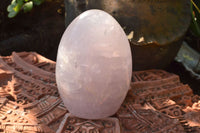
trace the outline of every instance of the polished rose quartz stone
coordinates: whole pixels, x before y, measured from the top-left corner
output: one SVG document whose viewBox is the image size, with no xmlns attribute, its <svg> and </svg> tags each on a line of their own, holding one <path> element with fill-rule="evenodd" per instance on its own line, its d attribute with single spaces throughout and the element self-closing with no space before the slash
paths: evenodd
<svg viewBox="0 0 200 133">
<path fill-rule="evenodd" d="M 100 10 L 88 10 L 80 15 L 68 26 L 61 39 L 58 51 L 56 69 L 56 79 L 58 87 L 59 93 L 65 105 L 71 114 L 81 118 L 96 119 L 110 116 L 116 113 L 125 98 L 130 85 L 131 76 L 132 72 L 132 60 L 130 48 L 129 43 L 125 34 L 123 30 L 116 20 L 112 16 L 105 12 Z"/>
</svg>

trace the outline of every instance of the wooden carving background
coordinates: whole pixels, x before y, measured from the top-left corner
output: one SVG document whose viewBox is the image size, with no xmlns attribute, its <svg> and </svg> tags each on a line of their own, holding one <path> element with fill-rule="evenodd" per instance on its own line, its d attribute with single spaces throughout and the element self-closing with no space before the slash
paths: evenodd
<svg viewBox="0 0 200 133">
<path fill-rule="evenodd" d="M 124 102 L 116 114 L 108 118 L 93 120 L 80 119 L 70 114 L 65 107 L 59 95 L 56 84 L 55 75 L 55 62 L 52 61 L 34 52 L 25 52 L 17 53 L 13 52 L 11 56 L 0 57 L 0 132 L 19 133 L 23 132 L 28 133 L 55 133 L 53 132 L 62 133 L 153 133 L 180 133 L 189 132 L 200 133 L 200 98 L 198 95 L 194 95 L 190 87 L 181 83 L 179 78 L 177 75 L 161 70 L 150 70 L 133 72 L 131 87 Z"/>
</svg>

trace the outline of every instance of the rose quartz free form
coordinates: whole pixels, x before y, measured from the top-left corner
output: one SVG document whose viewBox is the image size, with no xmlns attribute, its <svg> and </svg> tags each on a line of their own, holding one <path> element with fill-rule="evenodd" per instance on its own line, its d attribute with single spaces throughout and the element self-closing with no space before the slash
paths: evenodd
<svg viewBox="0 0 200 133">
<path fill-rule="evenodd" d="M 116 20 L 112 16 L 105 12 L 100 10 L 88 10 L 77 17 L 68 27 L 65 31 L 60 42 L 58 51 L 56 69 L 56 79 L 58 87 L 59 93 L 65 105 L 71 114 L 81 118 L 92 119 L 96 119 L 110 116 L 116 113 L 126 96 L 130 83 L 132 71 L 132 60 L 130 48 L 129 43 L 125 34 L 123 30 Z"/>
</svg>

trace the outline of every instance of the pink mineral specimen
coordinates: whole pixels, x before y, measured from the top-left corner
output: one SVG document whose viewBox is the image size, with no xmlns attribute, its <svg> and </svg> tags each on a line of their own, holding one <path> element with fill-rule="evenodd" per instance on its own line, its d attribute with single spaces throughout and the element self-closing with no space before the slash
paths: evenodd
<svg viewBox="0 0 200 133">
<path fill-rule="evenodd" d="M 64 33 L 59 46 L 57 58 L 56 71 L 56 79 L 60 95 L 65 105 L 71 114 L 81 118 L 94 119 L 102 118 L 110 116 L 116 113 L 123 101 L 129 89 L 131 79 L 132 67 L 132 58 L 129 43 L 127 38 L 123 30 L 116 20 L 106 12 L 99 10 L 90 10 L 83 13 L 76 18 L 69 26 Z"/>
</svg>

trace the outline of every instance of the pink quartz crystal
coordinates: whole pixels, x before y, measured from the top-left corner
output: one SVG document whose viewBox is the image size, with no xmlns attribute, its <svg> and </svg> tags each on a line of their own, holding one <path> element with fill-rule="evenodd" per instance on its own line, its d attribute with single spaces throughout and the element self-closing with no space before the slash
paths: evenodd
<svg viewBox="0 0 200 133">
<path fill-rule="evenodd" d="M 123 101 L 126 95 L 129 88 L 130 84 L 132 69 L 132 58 L 129 43 L 127 38 L 123 30 L 116 20 L 112 16 L 105 12 L 100 10 L 88 10 L 77 17 L 68 27 L 63 35 L 59 46 L 57 58 L 56 71 L 56 79 L 60 95 L 63 100 L 65 105 L 71 114 L 81 118 L 91 119 L 95 119 L 107 117 L 112 115 L 116 113 Z"/>
</svg>

